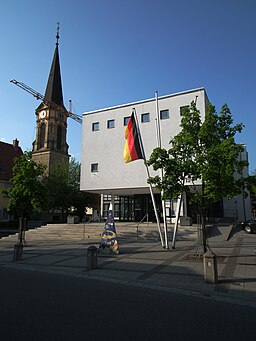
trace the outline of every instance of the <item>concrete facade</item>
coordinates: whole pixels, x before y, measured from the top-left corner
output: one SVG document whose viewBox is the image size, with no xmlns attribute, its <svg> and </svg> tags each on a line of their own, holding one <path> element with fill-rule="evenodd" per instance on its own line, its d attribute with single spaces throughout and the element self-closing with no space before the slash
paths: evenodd
<svg viewBox="0 0 256 341">
<path fill-rule="evenodd" d="M 182 107 L 190 105 L 194 100 L 201 115 L 201 119 L 204 120 L 208 98 L 204 88 L 199 88 L 191 90 L 159 97 L 157 102 L 156 98 L 83 113 L 82 142 L 81 173 L 80 189 L 86 191 L 101 194 L 101 217 L 105 216 L 110 203 L 112 202 L 115 218 L 124 221 L 130 220 L 140 221 L 149 210 L 151 205 L 149 187 L 147 183 L 147 174 L 143 160 L 138 160 L 125 164 L 123 158 L 123 151 L 125 143 L 124 134 L 127 120 L 131 115 L 133 109 L 135 109 L 147 160 L 158 145 L 156 124 L 157 114 L 157 104 L 160 115 L 160 123 L 162 147 L 168 149 L 170 139 L 180 132 L 180 124 L 182 116 Z M 220 206 L 225 217 L 231 217 L 237 221 L 250 218 L 250 197 L 244 199 L 241 195 L 231 200 L 223 200 Z M 173 222 L 176 210 L 176 200 L 168 200 L 166 204 L 166 214 L 169 222 Z M 157 195 L 157 205 L 160 212 L 162 210 L 159 191 L 154 190 Z M 186 200 L 184 200 L 181 215 L 187 216 L 187 209 Z M 242 160 L 247 158 L 246 148 L 241 155 Z M 248 169 L 244 169 L 243 177 L 248 176 Z M 151 176 L 157 175 L 151 167 L 150 172 Z M 133 214 L 126 214 L 125 211 L 133 211 Z M 161 118 L 165 113 L 169 114 Z M 201 185 L 198 181 L 195 185 Z"/>
<path fill-rule="evenodd" d="M 101 194 L 126 195 L 149 193 L 147 181 L 147 176 L 143 160 L 138 160 L 125 165 L 123 159 L 123 150 L 125 142 L 124 135 L 125 130 L 124 119 L 130 116 L 133 108 L 135 108 L 137 115 L 145 152 L 147 159 L 151 154 L 153 149 L 157 147 L 156 128 L 156 101 L 154 98 L 147 100 L 90 112 L 83 113 L 82 149 L 81 168 L 81 190 L 93 192 Z M 162 147 L 167 148 L 171 137 L 175 136 L 180 130 L 180 120 L 181 122 L 180 108 L 189 104 L 197 98 L 197 106 L 204 118 L 207 99 L 205 89 L 201 88 L 193 90 L 161 97 L 158 98 L 159 111 L 169 110 L 169 118 L 160 120 L 162 140 Z M 149 114 L 149 122 L 141 123 L 141 117 L 144 114 Z M 93 132 L 92 127 L 94 123 L 99 123 L 99 130 Z M 109 120 L 114 120 L 114 128 L 108 128 L 107 125 Z M 98 171 L 92 172 L 91 168 L 93 164 L 98 164 Z M 155 173 L 150 169 L 152 175 Z"/>
<path fill-rule="evenodd" d="M 227 217 L 234 217 L 237 222 L 245 221 L 246 220 L 251 219 L 252 214 L 251 209 L 251 199 L 250 194 L 245 188 L 245 196 L 241 195 L 239 195 L 229 200 L 225 199 L 223 199 L 224 216 Z M 236 173 L 235 175 L 236 179 L 249 177 L 249 174 L 248 167 L 244 167 L 243 170 L 242 174 L 240 174 Z M 247 162 L 248 160 L 248 155 L 245 144 L 244 146 L 244 150 L 240 154 L 239 159 L 242 161 L 246 160 Z"/>
</svg>

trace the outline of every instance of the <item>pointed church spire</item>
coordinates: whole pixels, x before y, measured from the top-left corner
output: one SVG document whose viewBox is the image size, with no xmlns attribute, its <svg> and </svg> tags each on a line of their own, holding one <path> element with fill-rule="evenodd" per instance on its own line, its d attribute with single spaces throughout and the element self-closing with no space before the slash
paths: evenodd
<svg viewBox="0 0 256 341">
<path fill-rule="evenodd" d="M 47 85 L 45 93 L 45 97 L 47 101 L 50 101 L 55 103 L 61 106 L 63 106 L 63 101 L 62 86 L 60 69 L 59 54 L 58 48 L 59 42 L 59 23 L 56 24 L 58 24 L 57 28 L 56 41 L 56 45 L 54 54 L 51 67 Z"/>
</svg>

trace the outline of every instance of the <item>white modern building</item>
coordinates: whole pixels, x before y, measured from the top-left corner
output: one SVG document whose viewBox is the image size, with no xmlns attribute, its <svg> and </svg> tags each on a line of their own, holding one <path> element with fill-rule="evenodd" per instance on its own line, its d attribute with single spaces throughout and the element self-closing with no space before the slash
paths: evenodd
<svg viewBox="0 0 256 341">
<path fill-rule="evenodd" d="M 121 221 L 140 221 L 147 213 L 150 220 L 154 220 L 154 214 L 147 178 L 147 174 L 143 160 L 138 160 L 125 164 L 123 158 L 123 151 L 125 143 L 124 132 L 133 109 L 135 109 L 147 160 L 158 145 L 156 123 L 158 111 L 160 118 L 161 142 L 162 148 L 168 148 L 170 139 L 179 133 L 183 108 L 189 105 L 192 101 L 196 101 L 197 106 L 203 120 L 208 100 L 204 87 L 191 90 L 136 102 L 84 113 L 83 118 L 81 172 L 80 189 L 86 191 L 101 194 L 101 217 L 105 216 L 111 201 L 113 206 L 115 218 Z M 176 202 L 170 200 L 166 205 L 166 213 L 169 220 L 174 216 Z M 155 190 L 157 208 L 162 211 L 160 193 Z M 185 200 L 182 209 L 183 215 L 189 215 Z M 156 175 L 151 168 L 150 175 Z"/>
<path fill-rule="evenodd" d="M 252 214 L 251 207 L 251 199 L 250 194 L 245 188 L 245 195 L 239 195 L 230 200 L 224 199 L 223 200 L 223 215 L 227 217 L 232 216 L 230 217 L 235 217 L 236 221 L 244 221 L 250 219 L 251 219 Z M 235 177 L 236 179 L 243 178 L 247 178 L 249 174 L 249 172 L 248 167 L 244 167 L 242 173 L 243 174 L 240 174 L 236 172 Z M 246 160 L 248 163 L 248 155 L 245 144 L 244 146 L 243 144 L 244 150 L 239 154 L 239 159 L 242 161 Z"/>
</svg>

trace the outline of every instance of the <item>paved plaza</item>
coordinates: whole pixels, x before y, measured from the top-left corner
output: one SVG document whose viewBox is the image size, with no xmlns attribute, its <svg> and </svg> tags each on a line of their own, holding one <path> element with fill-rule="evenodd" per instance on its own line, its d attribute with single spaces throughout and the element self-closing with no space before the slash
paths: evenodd
<svg viewBox="0 0 256 341">
<path fill-rule="evenodd" d="M 80 224 L 75 227 L 76 231 L 80 228 L 82 233 L 73 238 L 64 233 L 65 227 L 58 226 L 59 232 L 50 234 L 45 227 L 40 228 L 35 231 L 26 232 L 26 244 L 23 251 L 22 260 L 13 262 L 13 252 L 16 236 L 12 236 L 0 239 L 0 268 L 5 267 L 35 271 L 64 274 L 68 276 L 75 276 L 103 281 L 113 282 L 136 287 L 146 287 L 158 290 L 174 292 L 240 304 L 256 307 L 256 234 L 248 235 L 238 228 L 232 231 L 229 226 L 216 226 L 212 229 L 208 239 L 209 248 L 217 255 L 218 284 L 205 283 L 204 276 L 202 254 L 202 248 L 198 241 L 198 231 L 196 227 L 180 227 L 178 231 L 175 249 L 164 250 L 158 239 L 157 228 L 153 226 L 144 230 L 132 229 L 128 232 L 124 225 L 117 226 L 117 233 L 119 240 L 120 254 L 114 256 L 99 254 L 97 258 L 97 268 L 89 271 L 87 267 L 87 250 L 89 246 L 94 245 L 98 247 L 100 242 L 100 231 L 104 228 L 100 226 L 91 226 L 97 233 L 89 233 Z M 169 226 L 169 237 L 171 242 L 173 226 Z"/>
</svg>

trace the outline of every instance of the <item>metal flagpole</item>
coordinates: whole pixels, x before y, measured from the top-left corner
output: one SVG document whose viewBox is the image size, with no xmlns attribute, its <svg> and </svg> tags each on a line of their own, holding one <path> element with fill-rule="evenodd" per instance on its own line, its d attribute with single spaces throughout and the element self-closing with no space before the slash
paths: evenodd
<svg viewBox="0 0 256 341">
<path fill-rule="evenodd" d="M 155 94 L 156 104 L 156 108 L 157 126 L 157 130 L 158 146 L 159 148 L 163 147 L 161 145 L 161 138 L 160 119 L 159 115 L 158 98 L 158 93 L 156 90 Z M 166 213 L 165 200 L 162 199 L 162 204 L 163 218 L 164 226 L 165 244 L 165 248 L 168 249 L 169 249 L 168 236 L 167 226 Z M 161 181 L 163 178 L 163 168 L 162 170 L 161 168 L 160 173 Z M 163 191 L 161 191 L 161 198 L 163 195 Z"/>
<path fill-rule="evenodd" d="M 152 184 L 150 183 L 149 182 L 149 187 L 153 205 L 154 210 L 157 222 L 159 233 L 160 238 L 162 246 L 163 247 L 164 247 L 164 243 L 161 231 L 161 227 L 159 217 L 157 211 L 156 204 L 153 192 Z M 138 122 L 137 116 L 135 108 L 133 108 L 134 116 L 135 118 L 138 131 L 138 136 L 140 144 L 142 151 L 143 156 L 148 178 L 150 178 L 150 175 L 148 166 L 146 162 L 146 160 L 144 148 L 142 141 L 142 140 L 139 127 Z"/>
<path fill-rule="evenodd" d="M 158 91 L 155 92 L 156 106 L 156 114 L 157 130 L 157 139 L 158 147 L 161 148 L 161 139 L 160 122 L 159 114 L 158 99 Z"/>
<path fill-rule="evenodd" d="M 165 247 L 161 231 L 161 227 L 159 217 L 157 211 L 156 204 L 153 192 L 152 186 L 151 182 L 149 185 L 150 191 L 151 196 L 153 205 L 156 218 L 159 232 L 161 243 L 163 248 L 164 247 Z M 148 166 L 146 163 L 146 167 L 148 178 L 150 177 Z"/>
<path fill-rule="evenodd" d="M 177 205 L 176 216 L 175 224 L 174 229 L 172 244 L 172 249 L 175 249 L 176 236 L 178 228 L 178 221 L 180 217 L 181 206 L 183 197 L 183 192 L 182 192 L 178 199 Z M 183 186 L 181 187 L 184 187 L 185 177 L 184 175 L 183 180 Z"/>
<path fill-rule="evenodd" d="M 177 204 L 176 217 L 174 229 L 172 244 L 172 249 L 175 249 L 175 245 L 177 232 L 178 228 L 178 222 L 180 215 L 181 205 L 182 201 L 183 193 L 179 196 Z"/>
</svg>

